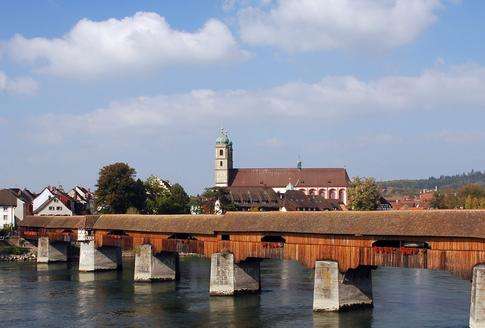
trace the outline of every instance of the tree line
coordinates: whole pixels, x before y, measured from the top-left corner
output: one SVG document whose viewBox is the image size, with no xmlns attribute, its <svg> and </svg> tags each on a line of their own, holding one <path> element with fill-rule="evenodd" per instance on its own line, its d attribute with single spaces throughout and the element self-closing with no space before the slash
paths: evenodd
<svg viewBox="0 0 485 328">
<path fill-rule="evenodd" d="M 107 213 L 122 214 L 126 213 L 133 214 L 139 213 L 148 214 L 180 214 L 189 213 L 190 209 L 189 203 L 190 199 L 182 186 L 177 183 L 169 187 L 163 184 L 157 176 L 151 176 L 144 181 L 136 177 L 136 170 L 125 163 L 120 162 L 105 166 L 100 170 L 95 193 L 96 207 L 100 213 Z"/>
<path fill-rule="evenodd" d="M 433 189 L 436 187 L 440 189 L 458 189 L 469 184 L 477 184 L 485 187 L 485 171 L 480 171 L 470 170 L 472 171 L 450 176 L 441 175 L 440 177 L 430 177 L 426 179 L 418 179 L 394 180 L 378 182 L 379 187 L 383 190 L 385 195 L 403 195 L 418 194 L 421 189 Z"/>
<path fill-rule="evenodd" d="M 456 190 L 452 189 L 437 190 L 433 195 L 433 198 L 430 205 L 434 208 L 441 209 L 485 209 L 485 187 L 478 184 L 468 184 Z"/>
<path fill-rule="evenodd" d="M 219 200 L 219 208 L 223 211 L 237 210 L 231 201 L 226 189 L 217 187 L 205 189 L 203 194 L 190 197 L 181 185 L 176 183 L 169 187 L 162 182 L 161 179 L 153 175 L 149 177 L 144 181 L 136 177 L 136 170 L 125 163 L 120 162 L 101 167 L 95 191 L 96 207 L 99 213 L 110 214 L 185 214 L 191 213 L 191 208 L 195 213 L 202 214 L 214 214 L 215 203 Z"/>
</svg>

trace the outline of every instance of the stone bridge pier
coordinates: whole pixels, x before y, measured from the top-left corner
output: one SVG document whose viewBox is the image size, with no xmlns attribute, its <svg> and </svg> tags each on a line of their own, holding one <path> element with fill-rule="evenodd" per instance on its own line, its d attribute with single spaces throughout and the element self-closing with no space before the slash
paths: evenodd
<svg viewBox="0 0 485 328">
<path fill-rule="evenodd" d="M 330 261 L 317 261 L 315 267 L 314 294 L 313 311 L 337 311 L 355 308 L 356 307 L 373 307 L 372 288 L 372 266 L 360 266 L 355 269 L 350 269 L 344 274 L 340 273 L 338 267 L 338 262 Z"/>
<path fill-rule="evenodd" d="M 154 255 L 152 251 L 152 246 L 148 244 L 144 244 L 135 249 L 135 259 L 134 280 L 139 282 L 162 281 L 170 281 L 179 279 L 179 254 L 175 252 L 162 252 Z"/>
<path fill-rule="evenodd" d="M 470 328 L 474 328 L 485 327 L 485 264 L 481 264 L 474 267 L 473 271 L 472 284 L 471 296 L 470 311 L 470 317 L 469 324 Z"/>
<path fill-rule="evenodd" d="M 121 268 L 122 264 L 122 256 L 121 247 L 111 246 L 96 247 L 95 242 L 93 240 L 86 242 L 80 242 L 79 271 L 90 272 L 88 271 L 111 270 L 115 270 Z"/>
<path fill-rule="evenodd" d="M 259 292 L 261 288 L 260 277 L 260 259 L 255 259 L 251 258 L 235 264 L 233 253 L 216 253 L 211 256 L 210 289 L 210 295 L 232 295 L 240 293 L 246 293 Z"/>
<path fill-rule="evenodd" d="M 62 262 L 68 261 L 68 251 L 69 243 L 62 241 L 50 241 L 48 237 L 39 237 L 38 241 L 37 252 L 37 263 Z"/>
</svg>

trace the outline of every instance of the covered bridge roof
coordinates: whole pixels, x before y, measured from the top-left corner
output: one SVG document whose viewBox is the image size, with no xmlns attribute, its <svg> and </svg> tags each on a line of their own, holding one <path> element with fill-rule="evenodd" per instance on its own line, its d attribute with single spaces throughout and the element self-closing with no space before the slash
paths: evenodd
<svg viewBox="0 0 485 328">
<path fill-rule="evenodd" d="M 95 229 L 171 233 L 213 234 L 217 232 L 251 232 L 353 235 L 384 236 L 419 236 L 480 238 L 485 239 L 485 210 L 433 210 L 429 211 L 381 211 L 365 212 L 343 211 L 317 212 L 230 212 L 220 216 L 216 215 L 116 215 L 57 217 L 27 217 L 19 225 L 28 227 L 61 228 L 93 227 Z"/>
<path fill-rule="evenodd" d="M 275 232 L 321 234 L 354 235 L 387 236 L 425 236 L 448 237 L 464 237 L 485 238 L 485 210 L 433 210 L 431 211 L 351 211 L 313 212 L 263 212 L 259 213 L 243 212 L 232 212 L 225 215 L 223 220 L 219 220 L 218 231 L 237 232 Z"/>
<path fill-rule="evenodd" d="M 122 230 L 129 231 L 152 232 L 181 233 L 204 234 L 212 234 L 220 216 L 216 215 L 135 215 L 114 214 L 110 215 L 101 215 L 95 224 L 93 229 L 110 230 Z"/>
<path fill-rule="evenodd" d="M 91 215 L 86 216 L 29 216 L 25 217 L 22 221 L 19 221 L 19 226 L 22 227 L 42 228 L 55 229 L 76 229 L 81 228 L 92 229 L 94 224 L 99 216 Z"/>
</svg>

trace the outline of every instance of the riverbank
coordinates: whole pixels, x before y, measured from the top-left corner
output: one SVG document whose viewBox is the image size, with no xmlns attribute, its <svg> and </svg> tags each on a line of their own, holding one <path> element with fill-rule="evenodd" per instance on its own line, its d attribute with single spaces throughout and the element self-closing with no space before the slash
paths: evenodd
<svg viewBox="0 0 485 328">
<path fill-rule="evenodd" d="M 36 259 L 36 253 L 34 247 L 25 247 L 19 246 L 17 240 L 13 243 L 8 240 L 0 241 L 0 261 L 14 262 L 18 262 L 35 261 Z"/>
</svg>

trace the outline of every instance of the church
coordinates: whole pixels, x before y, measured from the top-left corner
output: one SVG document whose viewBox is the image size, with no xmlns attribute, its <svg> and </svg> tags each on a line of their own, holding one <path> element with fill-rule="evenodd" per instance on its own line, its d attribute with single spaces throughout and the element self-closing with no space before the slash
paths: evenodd
<svg viewBox="0 0 485 328">
<path fill-rule="evenodd" d="M 268 187 L 273 189 L 277 193 L 284 193 L 288 190 L 299 190 L 303 192 L 307 195 L 319 195 L 326 199 L 330 199 L 337 200 L 341 203 L 347 205 L 347 189 L 350 183 L 349 177 L 345 168 L 303 168 L 300 161 L 296 168 L 233 168 L 233 145 L 226 132 L 222 128 L 220 134 L 216 140 L 215 149 L 215 187 Z"/>
</svg>

